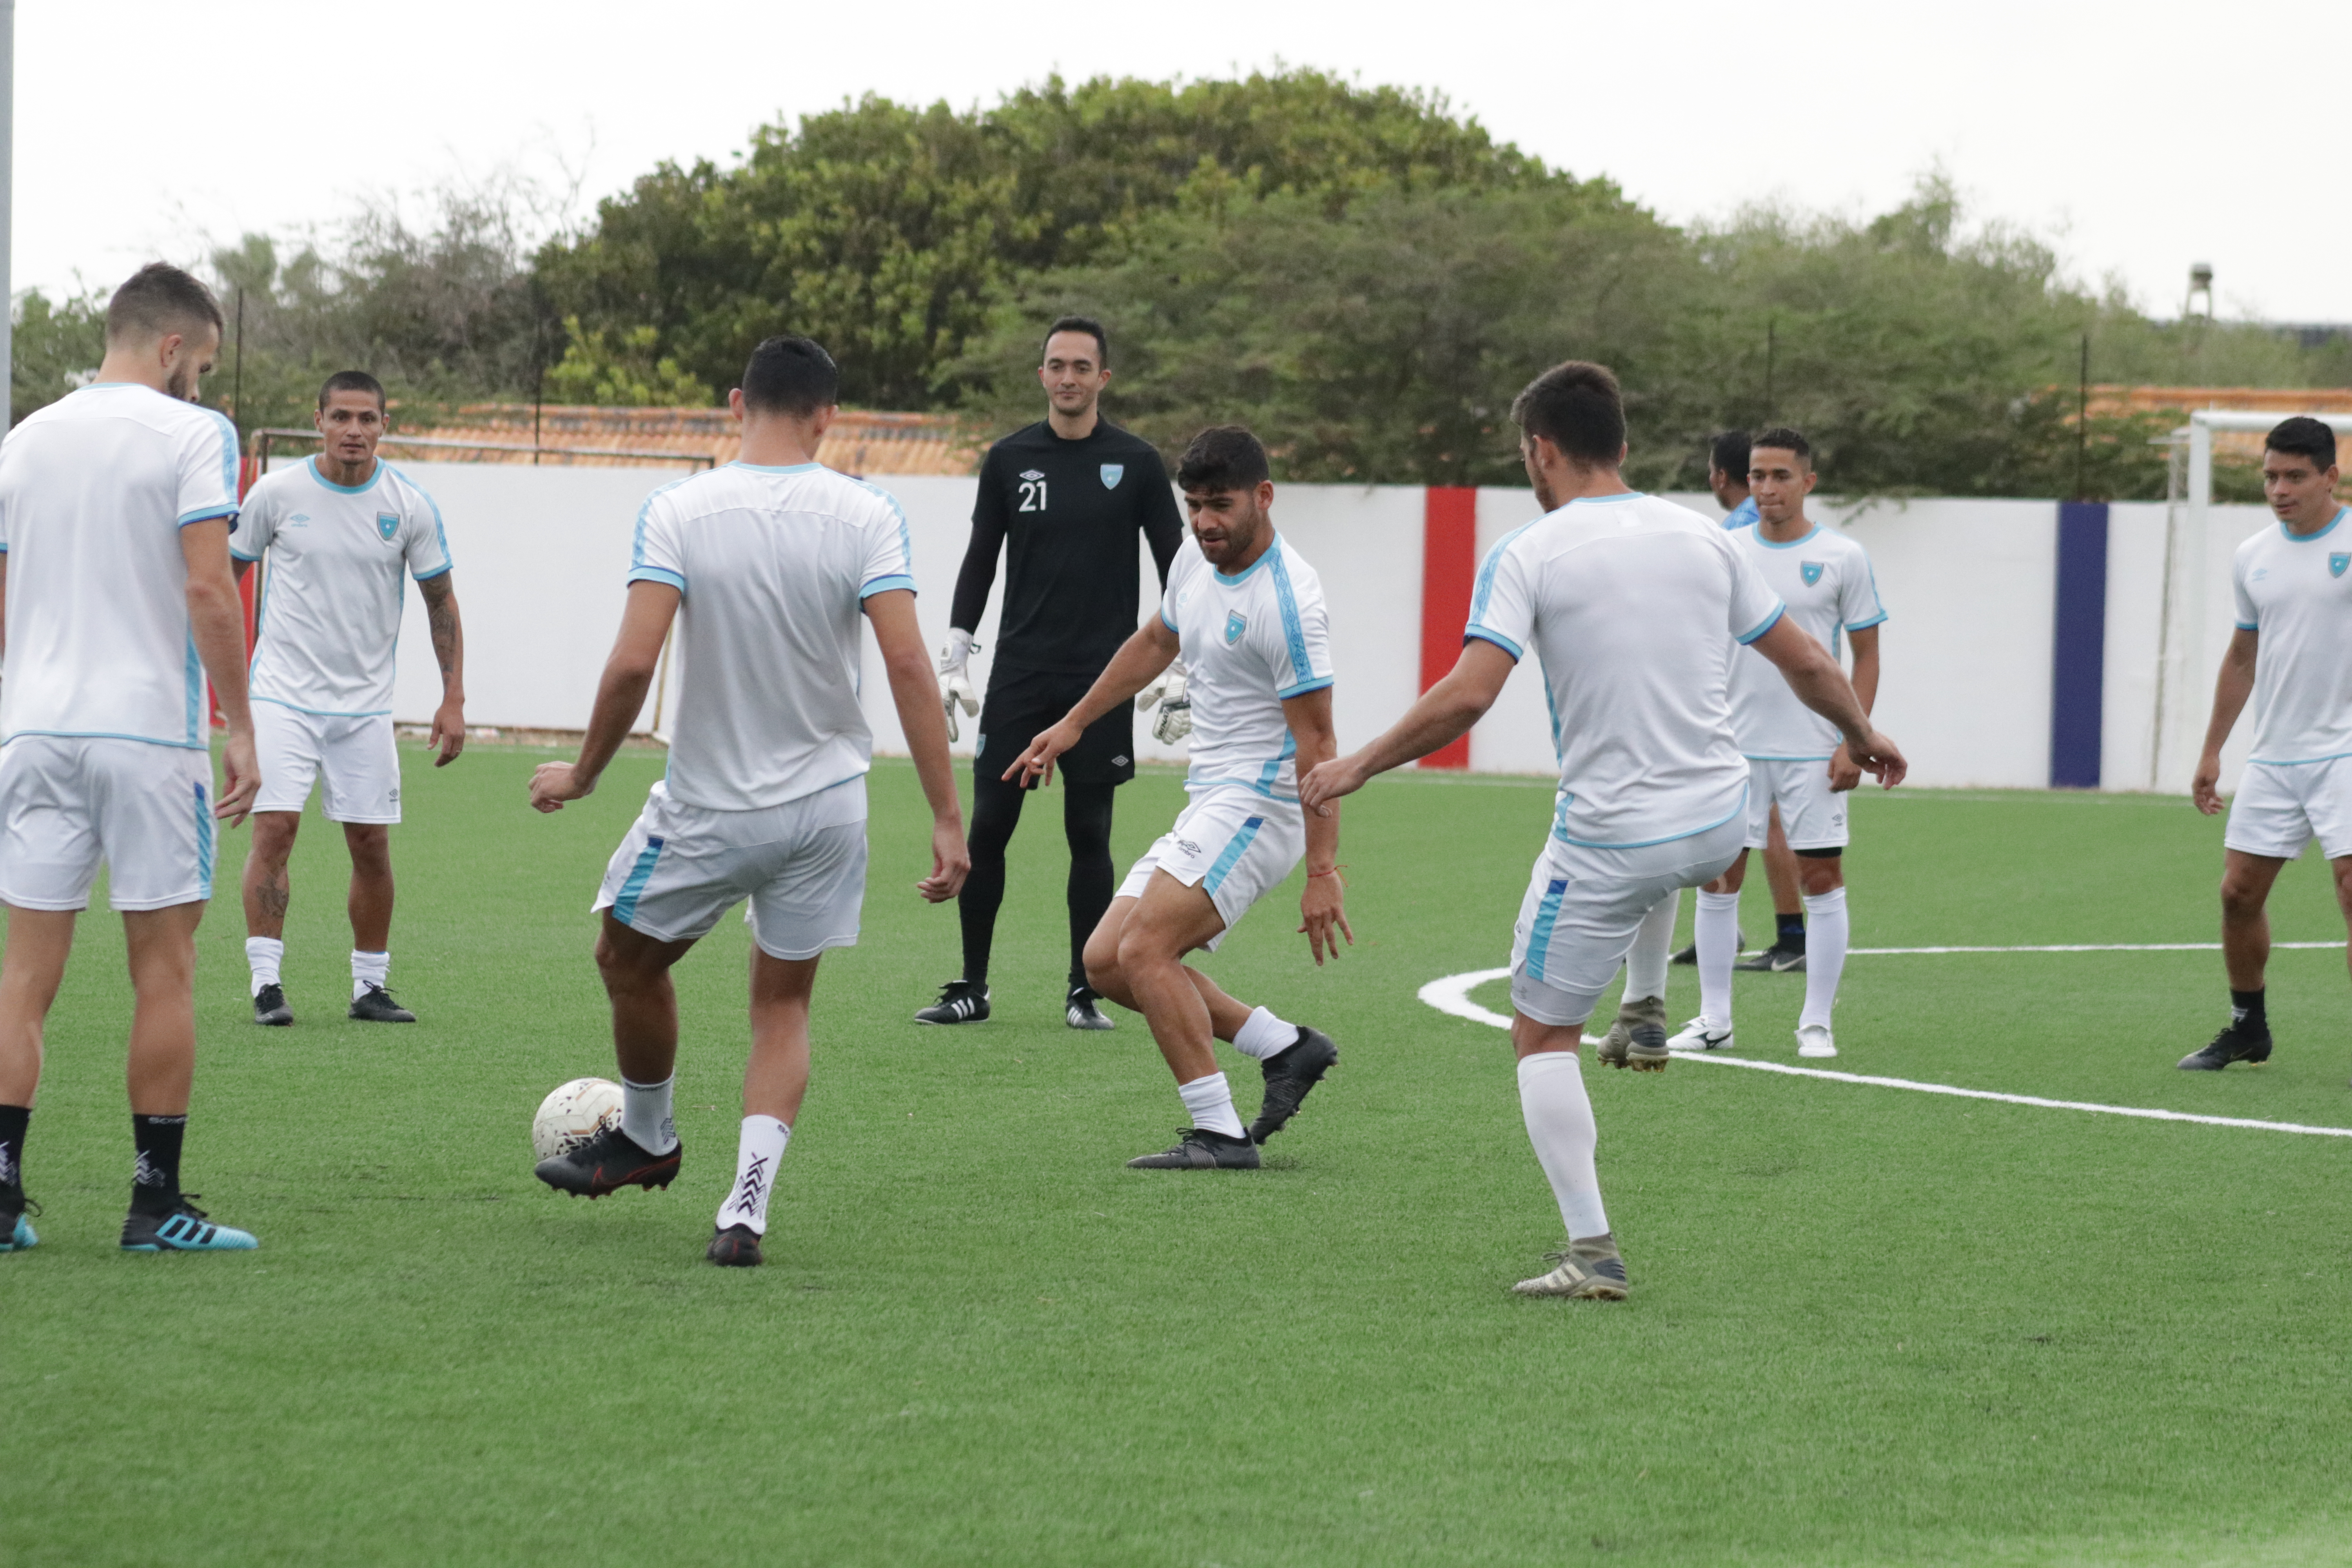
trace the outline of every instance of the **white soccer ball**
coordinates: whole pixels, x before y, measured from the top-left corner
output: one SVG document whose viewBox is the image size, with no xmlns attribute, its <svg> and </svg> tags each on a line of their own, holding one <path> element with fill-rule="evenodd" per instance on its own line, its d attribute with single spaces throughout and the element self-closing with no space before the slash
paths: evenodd
<svg viewBox="0 0 2352 1568">
<path fill-rule="evenodd" d="M 597 1078 L 582 1078 L 564 1083 L 550 1093 L 540 1106 L 531 1129 L 535 1156 L 541 1160 L 555 1158 L 580 1145 L 605 1126 L 618 1123 L 624 1095 L 618 1083 Z"/>
</svg>

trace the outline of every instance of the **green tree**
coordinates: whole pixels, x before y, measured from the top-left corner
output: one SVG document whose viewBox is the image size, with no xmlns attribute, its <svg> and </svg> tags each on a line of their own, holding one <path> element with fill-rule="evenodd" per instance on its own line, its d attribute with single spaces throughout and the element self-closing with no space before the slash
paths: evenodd
<svg viewBox="0 0 2352 1568">
<path fill-rule="evenodd" d="M 89 292 L 55 301 L 36 289 L 26 292 L 15 301 L 12 327 L 11 418 L 16 421 L 89 382 L 104 356 L 104 298 Z"/>
</svg>

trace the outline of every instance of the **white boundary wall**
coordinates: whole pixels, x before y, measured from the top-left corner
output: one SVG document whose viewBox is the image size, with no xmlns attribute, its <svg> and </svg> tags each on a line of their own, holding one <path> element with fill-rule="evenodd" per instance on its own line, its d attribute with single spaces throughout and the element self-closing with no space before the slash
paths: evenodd
<svg viewBox="0 0 2352 1568">
<path fill-rule="evenodd" d="M 1825 522 L 1845 527 L 1870 551 L 1888 609 L 1880 718 L 1909 752 L 1919 784 L 2040 788 L 2048 779 L 2057 506 L 2042 501 L 1932 500 L 1816 509 Z M 680 477 L 678 470 L 404 463 L 400 467 L 437 499 L 447 524 L 467 634 L 468 717 L 477 725 L 583 728 L 621 606 L 635 519 L 646 493 Z M 1320 573 L 1330 608 L 1337 670 L 1336 713 L 1342 745 L 1358 745 L 1398 715 L 1417 693 L 1425 492 L 1416 487 L 1279 486 L 1276 525 Z M 2263 508 L 2215 508 L 2201 600 L 2202 635 L 2179 661 L 2189 679 L 2172 683 L 2170 734 L 2164 765 L 2150 773 L 2167 509 L 2156 503 L 2115 505 L 2109 530 L 2103 774 L 2107 788 L 2184 790 L 2230 618 L 2229 557 L 2237 542 L 2269 521 Z M 970 479 L 877 477 L 908 515 L 925 637 L 941 644 L 976 482 Z M 1554 765 L 1541 689 L 1531 668 L 1516 675 L 1472 737 L 1475 771 L 1542 773 Z M 400 655 L 395 714 L 404 723 L 427 720 L 439 692 L 419 600 L 411 595 Z M 1527 491 L 1489 488 L 1476 500 L 1480 552 L 1538 512 Z M 878 751 L 904 751 L 887 689 L 869 642 L 865 700 Z M 973 674 L 984 683 L 1002 579 L 980 634 Z M 1181 753 L 1153 742 L 1139 724 L 1140 754 L 1167 760 Z M 1157 600 L 1148 556 L 1138 547 L 1144 604 Z M 967 721 L 958 753 L 972 751 L 977 724 Z M 1673 498 L 1716 516 L 1710 497 Z M 2232 780 L 2242 739 L 2227 754 Z"/>
</svg>

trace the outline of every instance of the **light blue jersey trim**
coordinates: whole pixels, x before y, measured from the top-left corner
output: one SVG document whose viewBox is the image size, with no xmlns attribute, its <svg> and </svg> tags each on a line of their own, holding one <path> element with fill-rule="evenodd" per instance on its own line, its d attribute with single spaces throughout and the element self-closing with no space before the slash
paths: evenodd
<svg viewBox="0 0 2352 1568">
<path fill-rule="evenodd" d="M 208 787 L 205 782 L 196 781 L 193 784 L 198 847 L 198 879 L 202 887 L 202 897 L 207 900 L 211 897 L 215 858 L 215 820 L 208 807 Z"/>
<path fill-rule="evenodd" d="M 888 505 L 898 521 L 903 571 L 908 589 L 913 591 L 911 532 L 903 508 L 896 497 L 867 481 L 856 479 L 854 482 L 883 500 Z"/>
<path fill-rule="evenodd" d="M 174 749 L 208 750 L 208 742 L 202 740 L 192 741 L 107 731 L 87 731 L 26 729 L 15 731 L 0 738 L 0 744 L 5 744 L 18 738 L 32 737 L 119 740 Z"/>
<path fill-rule="evenodd" d="M 257 563 L 262 558 L 257 555 L 247 555 L 232 548 L 230 553 L 233 560 L 248 564 Z"/>
<path fill-rule="evenodd" d="M 2279 525 L 2282 534 L 2292 542 L 2298 543 L 2312 542 L 2325 537 L 2343 522 L 2346 516 L 2352 509 L 2341 508 L 2326 525 L 2315 532 L 2307 534 L 2297 534 L 2289 530 L 2283 521 Z"/>
<path fill-rule="evenodd" d="M 1265 764 L 1255 786 L 1256 792 L 1270 798 L 1275 796 L 1274 787 L 1284 763 L 1292 760 L 1296 754 L 1296 736 L 1286 731 L 1285 741 L 1276 757 Z"/>
<path fill-rule="evenodd" d="M 333 492 L 347 495 L 359 495 L 368 493 L 380 482 L 389 465 L 380 459 L 376 460 L 374 470 L 366 483 L 357 486 L 347 486 L 327 479 L 320 468 L 316 455 L 306 460 L 305 468 L 320 486 Z"/>
<path fill-rule="evenodd" d="M 1759 521 L 1754 540 L 1759 546 L 1769 549 L 1781 550 L 1796 548 L 1811 541 L 1822 531 L 1817 522 L 1810 527 L 1808 532 L 1792 541 L 1776 542 L 1766 538 Z"/>
<path fill-rule="evenodd" d="M 1213 576 L 1219 584 L 1230 587 L 1242 584 L 1266 564 L 1267 561 L 1278 552 L 1281 542 L 1277 532 L 1258 559 L 1238 574 L 1228 576 L 1212 566 Z"/>
<path fill-rule="evenodd" d="M 1604 496 L 1574 498 L 1567 504 L 1570 506 L 1581 504 L 1613 504 L 1644 498 L 1644 492 L 1630 490 L 1625 492 Z"/>
<path fill-rule="evenodd" d="M 185 744 L 204 745 L 207 742 L 204 728 L 205 679 L 201 659 L 190 629 L 185 644 L 184 658 L 186 718 Z"/>
<path fill-rule="evenodd" d="M 415 575 L 415 580 L 420 584 L 429 581 L 435 581 L 448 574 L 453 569 L 451 565 L 446 563 L 438 569 Z"/>
<path fill-rule="evenodd" d="M 223 474 L 224 490 L 233 513 L 236 509 L 239 497 L 238 440 L 236 426 L 226 416 L 216 410 L 205 409 L 213 417 L 225 438 L 223 444 Z"/>
<path fill-rule="evenodd" d="M 1276 557 L 1271 574 L 1286 637 L 1286 652 L 1293 672 L 1303 683 L 1276 695 L 1287 696 L 1314 688 L 1312 684 L 1318 678 L 1309 661 L 1295 594 L 1286 565 L 1280 558 L 1282 543 L 1278 533 L 1266 554 Z M 1328 677 L 1320 679 L 1328 685 Z"/>
<path fill-rule="evenodd" d="M 1486 640 L 1508 653 L 1516 663 L 1525 656 L 1521 646 L 1501 634 L 1486 627 L 1474 624 L 1465 627 L 1464 637 L 1465 643 L 1473 638 Z"/>
<path fill-rule="evenodd" d="M 1213 898 L 1233 868 L 1250 847 L 1264 823 L 1263 816 L 1250 816 L 1224 848 L 1203 879 L 1202 885 L 1203 891 Z"/>
<path fill-rule="evenodd" d="M 1742 500 L 1739 505 L 1729 512 L 1723 521 L 1722 526 L 1727 531 L 1735 531 L 1740 528 L 1753 525 L 1759 521 L 1760 515 L 1752 496 Z"/>
<path fill-rule="evenodd" d="M 658 567 L 641 565 L 633 568 L 626 578 L 626 583 L 653 582 L 669 585 L 683 595 L 687 587 L 686 579 L 679 574 Z"/>
<path fill-rule="evenodd" d="M 238 514 L 238 509 L 234 503 L 225 506 L 218 505 L 196 509 L 180 517 L 177 521 L 178 526 L 183 528 L 205 521 L 236 518 Z"/>
<path fill-rule="evenodd" d="M 1334 684 L 1335 678 L 1327 676 L 1315 678 L 1286 688 L 1278 689 L 1276 694 L 1278 700 L 1285 700 L 1314 691 L 1329 688 Z"/>
<path fill-rule="evenodd" d="M 652 505 L 661 497 L 701 476 L 689 476 L 657 488 L 650 493 L 641 506 L 633 534 L 631 564 L 633 569 L 645 567 L 644 539 Z M 684 592 L 684 584 L 682 578 L 673 584 Z"/>
<path fill-rule="evenodd" d="M 1566 879 L 1556 879 L 1549 881 L 1531 929 L 1525 963 L 1527 977 L 1538 982 L 1546 979 L 1547 955 L 1567 886 Z"/>
<path fill-rule="evenodd" d="M 1889 618 L 1887 613 L 1882 609 L 1875 616 L 1859 622 L 1847 624 L 1844 629 L 1850 633 L 1876 626 Z"/>
<path fill-rule="evenodd" d="M 1750 644 L 1770 630 L 1786 614 L 1786 604 L 1776 604 L 1776 607 L 1765 620 L 1748 632 L 1737 637 L 1737 641 L 1744 646 Z"/>
<path fill-rule="evenodd" d="M 1580 840 L 1568 837 L 1564 826 L 1565 808 L 1575 797 L 1565 796 L 1557 810 L 1553 837 L 1559 841 L 1575 847 L 1613 849 L 1632 849 L 1650 847 L 1705 834 L 1739 816 L 1748 809 L 1748 784 L 1743 782 L 1739 805 L 1732 812 L 1706 825 L 1648 840 L 1626 843 Z"/>
<path fill-rule="evenodd" d="M 318 710 L 255 693 L 249 700 L 268 703 L 308 715 L 320 717 L 345 718 L 387 717 L 393 712 L 391 709 L 355 711 Z"/>
<path fill-rule="evenodd" d="M 1163 625 L 1172 633 L 1178 634 L 1181 641 L 1181 630 L 1174 623 L 1168 618 L 1164 604 L 1160 608 L 1160 617 Z"/>
<path fill-rule="evenodd" d="M 401 470 L 391 468 L 395 477 L 426 504 L 433 516 L 436 545 L 443 563 L 438 570 L 416 575 L 415 580 L 421 583 L 445 574 L 454 567 L 454 558 L 448 547 L 444 522 L 437 503 L 431 495 Z M 389 464 L 380 466 L 389 468 Z"/>
<path fill-rule="evenodd" d="M 613 918 L 625 926 L 631 923 L 639 900 L 651 877 L 665 846 L 665 838 L 651 836 L 618 893 L 612 908 Z"/>
<path fill-rule="evenodd" d="M 1787 763 L 1813 762 L 1826 762 L 1835 753 L 1790 755 L 1743 753 L 1744 758 L 1751 762 Z"/>
<path fill-rule="evenodd" d="M 1488 552 L 1481 566 L 1475 587 L 1473 603 L 1468 619 L 1473 626 L 1482 621 L 1492 593 L 1493 582 L 1503 556 L 1514 542 L 1536 524 L 1529 523 L 1511 531 L 1499 541 Z M 1514 647 L 1514 658 L 1518 657 L 1517 649 Z"/>
<path fill-rule="evenodd" d="M 2249 631 L 2259 631 L 2259 623 L 2234 622 L 2236 629 Z"/>
<path fill-rule="evenodd" d="M 789 475 L 814 471 L 823 466 L 814 461 L 793 465 L 760 465 L 742 461 L 739 459 L 725 466 L 752 472 L 774 475 Z"/>
<path fill-rule="evenodd" d="M 2247 762 L 2268 766 L 2301 766 L 2342 760 L 2352 753 L 2336 753 L 2327 756 L 2307 759 L 2284 760 L 2249 757 Z"/>
<path fill-rule="evenodd" d="M 905 574 L 894 574 L 875 579 L 861 586 L 859 593 L 861 600 L 887 591 L 903 589 L 911 593 L 916 591 L 916 583 L 912 577 Z"/>
</svg>

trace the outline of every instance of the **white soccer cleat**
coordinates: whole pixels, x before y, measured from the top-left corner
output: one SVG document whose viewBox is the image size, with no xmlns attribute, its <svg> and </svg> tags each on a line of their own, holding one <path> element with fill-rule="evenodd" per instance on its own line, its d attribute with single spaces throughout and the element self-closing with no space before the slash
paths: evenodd
<svg viewBox="0 0 2352 1568">
<path fill-rule="evenodd" d="M 1666 1042 L 1670 1051 L 1707 1051 L 1731 1049 L 1734 1046 L 1734 1031 L 1729 1022 L 1719 1024 L 1702 1016 L 1692 1020 Z"/>
<path fill-rule="evenodd" d="M 1838 1055 L 1832 1032 L 1828 1027 L 1822 1026 L 1803 1026 L 1796 1031 L 1799 1057 L 1810 1058 L 1830 1058 Z"/>
</svg>

